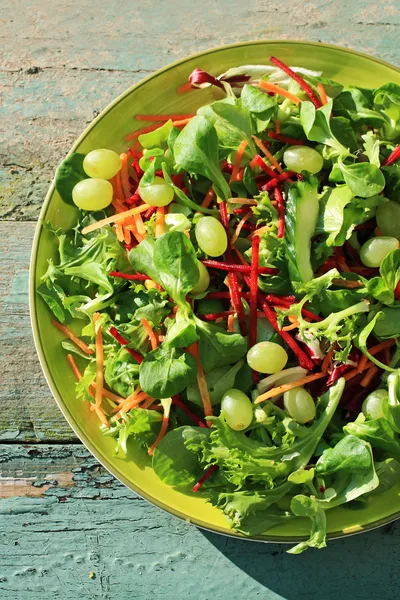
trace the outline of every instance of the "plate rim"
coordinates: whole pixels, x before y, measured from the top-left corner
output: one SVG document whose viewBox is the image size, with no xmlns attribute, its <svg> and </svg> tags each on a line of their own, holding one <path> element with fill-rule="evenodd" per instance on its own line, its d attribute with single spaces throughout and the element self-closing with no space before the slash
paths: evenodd
<svg viewBox="0 0 400 600">
<path fill-rule="evenodd" d="M 269 543 L 291 544 L 306 540 L 307 536 L 285 536 L 285 538 L 271 535 L 255 536 L 246 536 L 233 530 L 229 532 L 217 526 L 209 526 L 197 518 L 189 518 L 184 513 L 165 504 L 159 499 L 146 492 L 129 480 L 121 473 L 116 474 L 117 470 L 105 455 L 97 449 L 91 440 L 81 428 L 77 419 L 71 411 L 66 406 L 53 378 L 45 357 L 37 320 L 36 267 L 37 257 L 43 222 L 50 204 L 55 188 L 55 175 L 47 192 L 41 208 L 36 226 L 32 245 L 29 269 L 29 306 L 30 320 L 35 349 L 39 359 L 40 365 L 48 386 L 58 407 L 72 430 L 86 448 L 110 474 L 129 489 L 158 508 L 181 520 L 207 531 L 228 537 L 256 542 Z M 197 58 L 224 50 L 248 46 L 281 44 L 291 46 L 306 46 L 326 48 L 357 56 L 382 65 L 400 73 L 400 68 L 388 62 L 365 53 L 328 43 L 299 40 L 273 40 L 252 40 L 217 46 L 183 57 L 156 70 L 128 88 L 108 104 L 99 114 L 84 130 L 75 141 L 65 157 L 69 156 L 84 140 L 109 111 L 133 92 L 149 81 L 168 71 Z M 327 534 L 327 539 L 338 539 L 371 531 L 400 519 L 400 510 L 394 514 L 371 523 L 358 530 L 350 531 L 337 531 Z"/>
</svg>

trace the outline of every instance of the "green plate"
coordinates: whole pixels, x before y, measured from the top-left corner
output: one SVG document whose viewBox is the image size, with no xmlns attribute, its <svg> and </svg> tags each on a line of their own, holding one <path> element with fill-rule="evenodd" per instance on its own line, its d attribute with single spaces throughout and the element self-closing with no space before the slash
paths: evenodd
<svg viewBox="0 0 400 600">
<path fill-rule="evenodd" d="M 151 75 L 122 94 L 97 117 L 79 138 L 71 150 L 86 153 L 96 148 L 105 147 L 121 152 L 126 149 L 125 136 L 134 129 L 138 129 L 144 124 L 134 120 L 134 114 L 187 113 L 214 99 L 219 92 L 211 88 L 178 95 L 175 90 L 187 80 L 189 73 L 197 66 L 216 75 L 234 66 L 246 64 L 266 64 L 272 54 L 289 64 L 323 71 L 325 76 L 343 83 L 373 88 L 390 81 L 400 84 L 400 70 L 384 62 L 355 52 L 324 44 L 280 41 L 242 43 L 210 50 L 179 61 Z M 60 344 L 62 337 L 51 325 L 51 315 L 43 301 L 35 292 L 41 276 L 46 271 L 47 259 L 55 255 L 54 237 L 39 224 L 49 219 L 55 226 L 70 227 L 76 218 L 75 210 L 61 201 L 53 182 L 45 199 L 33 246 L 30 279 L 30 302 L 33 333 L 41 364 L 51 390 L 61 410 L 76 434 L 99 461 L 124 484 L 154 504 L 187 521 L 216 532 L 243 537 L 229 529 L 221 512 L 208 504 L 200 497 L 184 495 L 161 482 L 152 471 L 150 463 L 133 449 L 126 459 L 113 456 L 114 441 L 101 435 L 97 421 L 89 410 L 88 404 L 76 399 L 74 391 L 75 383 L 66 361 L 65 353 Z M 368 530 L 400 517 L 400 483 L 389 491 L 371 498 L 367 506 L 361 509 L 336 508 L 328 512 L 328 531 L 331 538 Z M 276 526 L 266 534 L 252 539 L 279 542 L 296 542 L 309 532 L 309 523 L 299 519 L 282 526 Z"/>
</svg>

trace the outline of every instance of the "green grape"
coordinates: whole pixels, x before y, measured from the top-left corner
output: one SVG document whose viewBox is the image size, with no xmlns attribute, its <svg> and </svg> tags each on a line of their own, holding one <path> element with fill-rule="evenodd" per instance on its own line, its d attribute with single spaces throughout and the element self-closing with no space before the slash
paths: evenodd
<svg viewBox="0 0 400 600">
<path fill-rule="evenodd" d="M 210 256 L 215 257 L 222 255 L 227 250 L 228 241 L 226 232 L 222 224 L 216 218 L 209 216 L 200 218 L 196 225 L 195 232 L 196 238 L 199 246 L 204 253 Z"/>
<path fill-rule="evenodd" d="M 104 179 L 96 178 L 81 180 L 73 187 L 72 196 L 74 202 L 80 209 L 92 211 L 100 210 L 105 208 L 112 202 L 113 196 L 113 188 L 110 182 Z"/>
<path fill-rule="evenodd" d="M 385 417 L 383 410 L 383 402 L 385 398 L 388 398 L 388 392 L 383 389 L 377 389 L 369 394 L 365 399 L 362 405 L 362 411 L 365 416 L 370 416 L 372 419 L 383 418 Z"/>
<path fill-rule="evenodd" d="M 302 387 L 298 387 L 284 393 L 284 398 L 283 400 L 285 409 L 294 420 L 301 424 L 303 424 L 314 419 L 316 414 L 316 407 L 312 396 Z"/>
<path fill-rule="evenodd" d="M 138 191 L 140 196 L 144 202 L 150 205 L 159 207 L 167 205 L 171 203 L 174 197 L 174 191 L 171 185 L 169 185 L 162 177 L 155 176 L 152 184 L 144 186 L 139 186 Z"/>
<path fill-rule="evenodd" d="M 249 398 L 245 393 L 238 389 L 233 388 L 226 391 L 222 398 L 221 407 L 221 412 L 230 428 L 234 430 L 239 431 L 246 429 L 251 424 L 253 417 L 253 406 Z"/>
<path fill-rule="evenodd" d="M 198 261 L 197 265 L 199 270 L 199 279 L 197 283 L 191 291 L 191 294 L 195 295 L 200 294 L 204 292 L 208 289 L 210 282 L 210 277 L 207 269 L 202 262 Z"/>
<path fill-rule="evenodd" d="M 83 168 L 87 175 L 92 178 L 98 178 L 108 180 L 115 176 L 121 170 L 121 159 L 117 153 L 108 149 L 98 149 L 90 152 L 85 156 L 83 163 Z"/>
<path fill-rule="evenodd" d="M 394 201 L 390 201 L 378 206 L 376 213 L 376 219 L 378 227 L 384 236 L 391 236 L 400 239 L 400 204 Z"/>
<path fill-rule="evenodd" d="M 287 352 L 280 345 L 273 342 L 265 341 L 256 344 L 247 352 L 247 361 L 250 368 L 261 373 L 272 374 L 279 372 L 284 368 L 287 362 L 288 358 Z"/>
<path fill-rule="evenodd" d="M 290 146 L 284 153 L 283 158 L 284 162 L 289 169 L 299 173 L 305 170 L 315 174 L 320 172 L 323 166 L 323 158 L 317 151 L 310 147 L 298 145 L 300 146 Z"/>
<path fill-rule="evenodd" d="M 384 258 L 392 251 L 399 248 L 400 244 L 396 238 L 387 236 L 382 236 L 368 239 L 362 246 L 360 250 L 360 259 L 365 266 L 372 268 L 376 268 L 380 266 Z"/>
</svg>

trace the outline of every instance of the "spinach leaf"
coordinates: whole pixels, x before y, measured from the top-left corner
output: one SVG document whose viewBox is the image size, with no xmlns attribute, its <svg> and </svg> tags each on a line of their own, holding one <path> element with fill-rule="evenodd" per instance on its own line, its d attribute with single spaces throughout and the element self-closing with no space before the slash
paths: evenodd
<svg viewBox="0 0 400 600">
<path fill-rule="evenodd" d="M 318 110 L 310 101 L 305 101 L 301 103 L 300 116 L 300 120 L 306 134 L 308 140 L 325 144 L 331 147 L 340 155 L 348 155 L 349 153 L 348 149 L 341 144 L 336 138 L 331 130 L 330 121 L 330 117 L 332 110 L 332 100 Z"/>
<path fill-rule="evenodd" d="M 333 135 L 344 147 L 349 149 L 352 152 L 356 152 L 358 149 L 358 145 L 357 138 L 350 120 L 344 117 L 338 116 L 330 118 L 330 125 Z"/>
<path fill-rule="evenodd" d="M 169 135 L 172 129 L 172 120 L 170 119 L 161 126 L 155 130 L 151 132 L 143 134 L 138 137 L 138 140 L 142 147 L 147 149 L 158 148 L 166 148 Z"/>
<path fill-rule="evenodd" d="M 389 458 L 385 460 L 380 462 L 375 462 L 376 472 L 380 482 L 378 487 L 372 494 L 377 495 L 383 493 L 387 491 L 397 484 L 400 478 L 400 463 L 393 458 Z"/>
<path fill-rule="evenodd" d="M 175 193 L 181 204 L 190 209 L 194 211 L 198 211 L 207 214 L 212 215 L 216 215 L 219 211 L 215 209 L 211 209 L 203 207 L 195 202 L 186 195 L 184 191 L 174 184 L 170 176 L 166 163 L 162 163 L 162 169 L 165 181 L 172 187 Z"/>
<path fill-rule="evenodd" d="M 373 329 L 374 334 L 380 338 L 385 339 L 396 337 L 400 336 L 400 305 L 398 304 L 391 307 L 387 306 L 382 308 L 380 312 L 380 317 L 377 319 Z"/>
<path fill-rule="evenodd" d="M 206 118 L 215 128 L 222 149 L 237 150 L 238 146 L 243 140 L 247 141 L 249 150 L 253 156 L 256 152 L 256 148 L 252 136 L 252 121 L 250 112 L 245 108 L 232 103 L 231 101 L 221 100 L 202 107 L 197 112 L 197 114 Z"/>
<path fill-rule="evenodd" d="M 299 554 L 306 550 L 308 547 L 321 548 L 326 547 L 326 517 L 325 512 L 317 501 L 309 496 L 302 495 L 298 495 L 293 497 L 290 505 L 290 509 L 293 514 L 299 517 L 310 517 L 312 525 L 309 539 L 298 544 L 287 552 L 293 554 Z"/>
<path fill-rule="evenodd" d="M 381 140 L 372 131 L 368 131 L 366 134 L 361 136 L 362 140 L 363 138 L 364 153 L 367 157 L 370 163 L 373 164 L 379 168 L 381 164 L 379 155 L 380 151 Z"/>
<path fill-rule="evenodd" d="M 203 368 L 206 373 L 215 368 L 231 364 L 241 359 L 247 353 L 247 344 L 245 339 L 242 335 L 235 333 L 229 333 L 219 327 L 203 321 L 195 317 L 195 320 L 199 337 L 199 350 L 200 358 Z"/>
<path fill-rule="evenodd" d="M 196 331 L 196 327 L 192 315 L 192 311 L 186 307 L 180 306 L 175 316 L 169 325 L 165 339 L 165 343 L 172 346 L 184 348 L 188 347 L 197 341 L 199 338 Z"/>
<path fill-rule="evenodd" d="M 142 390 L 149 395 L 155 398 L 168 398 L 181 392 L 197 378 L 197 365 L 195 360 L 191 354 L 170 346 L 164 343 L 161 346 L 147 354 L 140 366 L 139 382 Z"/>
<path fill-rule="evenodd" d="M 134 270 L 140 273 L 148 275 L 148 277 L 162 286 L 162 281 L 159 275 L 158 271 L 154 265 L 154 254 L 155 240 L 149 236 L 146 236 L 144 240 L 134 248 L 131 249 L 129 253 L 129 260 Z"/>
<path fill-rule="evenodd" d="M 334 113 L 343 116 L 350 118 L 353 123 L 357 126 L 366 125 L 370 127 L 379 128 L 383 126 L 387 120 L 383 114 L 374 109 L 372 99 L 369 95 L 370 91 L 361 89 L 354 86 L 351 86 L 335 98 L 333 105 Z"/>
<path fill-rule="evenodd" d="M 218 138 L 216 130 L 210 121 L 202 116 L 198 115 L 191 119 L 191 120 L 181 132 L 177 138 L 174 145 L 174 155 L 176 162 L 181 169 L 194 173 L 203 175 L 212 181 L 217 187 L 222 198 L 226 201 L 230 196 L 230 189 L 219 167 L 218 142 Z"/>
<path fill-rule="evenodd" d="M 105 382 L 108 387 L 116 393 L 123 397 L 129 396 L 133 391 L 138 382 L 139 376 L 139 366 L 135 359 L 130 355 L 126 348 L 122 347 L 113 346 L 111 350 L 106 352 L 104 363 L 105 364 L 104 375 Z M 147 346 L 147 341 L 144 337 L 143 341 Z"/>
<path fill-rule="evenodd" d="M 369 323 L 359 332 L 356 344 L 359 348 L 367 357 L 371 361 L 382 369 L 386 370 L 391 372 L 396 370 L 380 361 L 374 356 L 369 353 L 367 346 L 367 341 L 369 336 L 373 330 L 376 334 L 375 327 L 377 323 L 385 314 L 381 311 L 376 313 Z"/>
<path fill-rule="evenodd" d="M 360 414 L 354 422 L 349 423 L 343 428 L 345 432 L 369 443 L 372 447 L 377 448 L 389 453 L 397 460 L 400 461 L 400 450 L 399 437 L 385 418 L 371 419 L 366 420 L 363 414 Z"/>
<path fill-rule="evenodd" d="M 158 238 L 154 245 L 154 251 L 153 255 L 154 267 L 157 271 L 163 287 L 172 298 L 179 304 L 186 304 L 186 296 L 193 288 L 197 283 L 199 279 L 199 270 L 197 264 L 198 263 L 193 245 L 183 232 L 174 231 L 165 234 Z"/>
<path fill-rule="evenodd" d="M 380 266 L 380 274 L 384 282 L 388 289 L 394 291 L 400 279 L 400 249 L 396 249 L 388 254 L 383 260 Z"/>
<path fill-rule="evenodd" d="M 399 369 L 394 373 L 390 373 L 388 377 L 388 403 L 384 407 L 385 415 L 395 432 L 399 434 L 400 432 L 400 371 Z"/>
<path fill-rule="evenodd" d="M 276 107 L 277 103 L 277 96 L 270 96 L 259 89 L 259 88 L 246 84 L 243 87 L 240 98 L 243 106 L 249 111 L 253 113 L 264 113 L 269 110 Z"/>
<path fill-rule="evenodd" d="M 347 185 L 343 185 L 327 189 L 321 200 L 322 210 L 320 216 L 320 221 L 316 231 L 329 234 L 326 240 L 327 246 L 341 245 L 345 242 L 343 241 L 336 244 L 336 239 L 339 235 L 342 229 L 344 221 L 344 208 L 352 201 L 354 194 Z"/>
<path fill-rule="evenodd" d="M 325 450 L 319 459 L 316 465 L 316 473 L 323 476 L 344 470 L 348 470 L 353 473 L 363 471 L 369 468 L 371 463 L 370 454 L 367 447 L 359 438 L 352 435 L 346 435 L 335 447 Z"/>
<path fill-rule="evenodd" d="M 340 157 L 339 158 L 338 163 L 346 183 L 350 189 L 354 196 L 359 196 L 363 198 L 368 198 L 380 193 L 385 188 L 385 179 L 381 171 L 376 165 L 364 162 L 365 163 L 355 163 L 347 165 L 343 163 Z"/>
<path fill-rule="evenodd" d="M 88 177 L 83 169 L 83 162 L 86 154 L 84 154 L 73 152 L 60 164 L 56 172 L 55 181 L 55 186 L 62 200 L 68 204 L 74 205 L 72 198 L 72 191 L 75 185 L 82 180 L 88 178 Z"/>
<path fill-rule="evenodd" d="M 228 366 L 218 367 L 208 372 L 206 378 L 211 404 L 214 406 L 220 403 L 225 392 L 230 389 L 235 387 L 235 379 L 244 362 L 243 359 L 232 366 Z M 201 394 L 197 382 L 188 386 L 187 391 L 188 400 L 201 407 L 203 406 Z"/>
<path fill-rule="evenodd" d="M 211 431 L 207 428 L 184 426 L 170 431 L 166 435 L 156 447 L 153 457 L 152 465 L 155 472 L 160 479 L 168 485 L 175 486 L 192 486 L 199 478 L 204 471 L 196 454 L 187 448 L 187 442 L 193 440 L 199 442 L 207 440 Z"/>
</svg>

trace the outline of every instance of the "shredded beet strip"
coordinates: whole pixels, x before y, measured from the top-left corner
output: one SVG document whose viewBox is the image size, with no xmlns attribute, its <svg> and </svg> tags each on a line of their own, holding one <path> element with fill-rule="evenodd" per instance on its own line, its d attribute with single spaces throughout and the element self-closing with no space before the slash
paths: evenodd
<svg viewBox="0 0 400 600">
<path fill-rule="evenodd" d="M 382 166 L 389 166 L 396 162 L 400 157 L 400 146 L 399 144 L 392 152 L 388 157 L 387 159 L 386 159 L 382 162 Z"/>
<path fill-rule="evenodd" d="M 295 145 L 305 145 L 305 141 L 293 138 L 292 138 L 272 131 L 268 132 L 268 137 L 286 144 Z"/>
<path fill-rule="evenodd" d="M 400 280 L 397 284 L 396 288 L 395 288 L 394 292 L 396 299 L 400 301 Z"/>
<path fill-rule="evenodd" d="M 207 428 L 207 425 L 194 413 L 190 410 L 182 400 L 179 395 L 180 394 L 175 394 L 177 395 L 172 396 L 172 403 L 178 407 L 194 422 L 200 427 Z"/>
<path fill-rule="evenodd" d="M 277 58 L 273 56 L 270 58 L 270 62 L 274 65 L 279 68 L 296 81 L 309 97 L 311 101 L 317 109 L 321 107 L 322 103 L 315 93 L 311 87 L 300 75 L 296 73 L 288 66 Z"/>
<path fill-rule="evenodd" d="M 203 260 L 202 261 L 205 266 L 213 268 L 230 272 L 232 271 L 244 273 L 250 273 L 252 269 L 252 265 L 246 265 L 231 263 L 226 263 L 209 259 Z M 265 267 L 258 267 L 258 274 L 274 274 L 278 273 L 278 269 Z"/>
<path fill-rule="evenodd" d="M 251 207 L 249 206 L 244 206 L 246 207 L 242 207 L 237 209 L 232 210 L 233 214 L 237 215 L 241 215 L 246 214 L 251 211 Z"/>
<path fill-rule="evenodd" d="M 213 76 L 199 68 L 196 68 L 190 75 L 188 80 L 193 87 L 199 87 L 206 83 L 220 87 L 223 91 L 225 89 L 222 83 L 217 79 Z"/>
<path fill-rule="evenodd" d="M 143 213 L 143 218 L 146 219 L 150 219 L 152 215 L 156 212 L 157 208 L 156 206 L 152 206 L 152 207 L 147 210 L 147 211 Z"/>
<path fill-rule="evenodd" d="M 268 191 L 275 187 L 280 183 L 286 180 L 295 175 L 297 175 L 292 171 L 285 171 L 277 177 L 276 177 L 265 184 L 261 186 L 261 191 Z"/>
<path fill-rule="evenodd" d="M 294 339 L 290 336 L 288 332 L 279 329 L 277 322 L 277 318 L 275 313 L 264 299 L 263 299 L 261 294 L 258 294 L 262 304 L 262 308 L 264 312 L 266 317 L 274 329 L 278 333 L 291 349 L 296 356 L 298 360 L 300 366 L 310 371 L 314 368 L 314 363 L 307 355 L 298 345 Z"/>
<path fill-rule="evenodd" d="M 279 218 L 278 232 L 277 237 L 279 238 L 283 238 L 284 236 L 285 227 L 284 214 L 284 206 L 282 194 L 279 188 L 277 186 L 274 191 L 275 199 L 276 199 Z"/>
<path fill-rule="evenodd" d="M 278 303 L 282 303 L 282 302 L 286 303 L 293 304 L 296 300 L 295 296 L 291 295 L 286 295 L 280 296 L 272 294 L 267 294 L 265 297 L 266 301 L 273 304 Z"/>
<path fill-rule="evenodd" d="M 211 292 L 206 295 L 207 300 L 208 299 L 230 299 L 231 296 L 229 292 Z M 242 298 L 246 299 L 247 301 L 250 297 L 250 292 L 242 292 L 241 294 Z"/>
<path fill-rule="evenodd" d="M 208 321 L 213 321 L 217 319 L 224 318 L 228 317 L 228 316 L 236 313 L 236 311 L 234 310 L 227 310 L 229 311 L 224 311 L 215 313 L 211 313 L 199 315 L 200 318 L 203 318 Z"/>
<path fill-rule="evenodd" d="M 254 158 L 253 160 L 268 176 L 272 178 L 276 178 L 277 174 L 277 173 L 267 166 L 265 162 L 261 156 L 257 154 Z"/>
<path fill-rule="evenodd" d="M 109 275 L 113 277 L 120 278 L 128 280 L 144 280 L 149 279 L 149 277 L 143 274 L 127 274 L 115 271 L 111 271 L 110 273 L 109 271 Z"/>
<path fill-rule="evenodd" d="M 218 469 L 218 465 L 214 464 L 216 465 L 213 465 L 207 470 L 193 487 L 191 492 L 197 492 L 202 486 L 209 477 Z"/>
<path fill-rule="evenodd" d="M 118 332 L 116 328 L 112 326 L 111 328 L 110 326 L 109 332 L 121 345 L 126 346 L 130 343 Z M 126 350 L 136 359 L 139 364 L 143 362 L 143 357 L 137 352 L 129 347 L 126 347 Z"/>
<path fill-rule="evenodd" d="M 229 289 L 231 294 L 231 302 L 238 315 L 239 324 L 242 335 L 246 335 L 247 329 L 243 306 L 239 289 L 237 274 L 236 272 L 230 271 L 228 274 Z M 225 201 L 220 202 L 220 213 L 222 225 L 223 225 L 227 234 L 229 242 L 228 248 L 226 253 L 229 260 L 232 254 L 230 241 L 229 226 L 229 219 L 227 209 L 227 205 Z"/>
<path fill-rule="evenodd" d="M 250 280 L 250 321 L 249 342 L 248 347 L 250 348 L 255 345 L 257 334 L 257 304 L 258 284 L 259 262 L 259 255 L 260 237 L 256 235 L 252 237 L 252 258 Z"/>
</svg>

